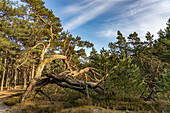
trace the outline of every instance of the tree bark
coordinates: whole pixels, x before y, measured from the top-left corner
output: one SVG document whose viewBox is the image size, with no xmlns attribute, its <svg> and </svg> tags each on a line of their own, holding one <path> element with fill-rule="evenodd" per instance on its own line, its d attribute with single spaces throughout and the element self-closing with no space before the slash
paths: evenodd
<svg viewBox="0 0 170 113">
<path fill-rule="evenodd" d="M 35 78 L 37 79 L 41 77 L 41 74 L 44 68 L 45 64 L 46 64 L 56 59 L 64 59 L 62 60 L 66 59 L 66 56 L 60 55 L 53 55 L 49 58 L 47 58 L 41 62 L 38 66 L 36 70 L 36 73 Z"/>
<path fill-rule="evenodd" d="M 14 79 L 14 69 L 11 68 L 11 75 L 9 79 L 9 90 L 12 85 L 12 83 Z"/>
<path fill-rule="evenodd" d="M 26 73 L 26 69 L 24 69 L 23 72 L 24 85 L 23 88 L 25 89 L 27 85 L 26 84 L 27 80 Z"/>
<path fill-rule="evenodd" d="M 6 85 L 5 85 L 8 91 L 9 87 L 9 83 L 11 74 L 11 68 L 12 60 L 8 66 L 8 69 L 6 77 Z"/>
<path fill-rule="evenodd" d="M 100 81 L 96 83 L 97 82 L 87 82 L 75 79 L 71 79 L 71 78 L 59 75 L 58 75 L 51 74 L 47 76 L 50 78 L 52 78 L 59 82 L 65 83 L 72 86 L 81 88 L 81 90 L 86 90 L 86 86 L 87 84 L 88 88 L 94 89 L 96 92 L 104 94 L 102 93 L 104 93 L 104 89 L 100 86 L 99 87 L 100 82 L 99 84 Z"/>
<path fill-rule="evenodd" d="M 32 66 L 32 73 L 31 78 L 33 79 L 34 78 L 35 68 L 35 63 L 33 63 Z"/>
<path fill-rule="evenodd" d="M 22 72 L 18 71 L 17 80 L 17 84 L 20 84 L 20 77 L 21 73 Z"/>
<path fill-rule="evenodd" d="M 39 81 L 41 77 L 41 75 L 45 65 L 46 64 L 56 59 L 63 59 L 63 60 L 67 58 L 66 56 L 60 55 L 53 55 L 49 58 L 47 58 L 41 61 L 36 70 L 36 73 L 34 79 L 32 79 L 29 85 L 26 90 L 21 99 L 21 102 L 25 101 L 25 99 L 30 93 L 31 95 L 31 93 L 33 89 L 37 83 L 37 81 Z"/>
<path fill-rule="evenodd" d="M 90 98 L 89 94 L 88 85 L 88 83 L 87 85 L 85 80 L 86 91 L 86 95 L 88 99 Z"/>
<path fill-rule="evenodd" d="M 89 98 L 90 98 L 88 90 L 88 88 L 95 89 L 93 90 L 97 92 L 98 93 L 104 94 L 102 93 L 104 93 L 104 89 L 101 87 L 100 87 L 98 83 L 94 83 L 85 81 L 78 80 L 71 78 L 59 75 L 52 74 L 48 74 L 50 75 L 47 75 L 47 78 L 41 79 L 35 79 L 31 80 L 31 81 L 26 91 L 23 95 L 21 99 L 21 103 L 22 102 L 26 100 L 24 99 L 32 93 L 36 93 L 40 91 L 41 91 L 41 87 L 42 87 L 50 83 L 53 84 L 55 83 L 56 84 L 64 88 L 69 88 L 80 92 L 86 95 L 88 99 Z"/>
<path fill-rule="evenodd" d="M 26 97 L 30 94 L 32 90 L 37 83 L 37 81 L 35 80 L 31 80 L 31 81 L 24 94 L 22 95 L 21 102 L 24 102 Z"/>
<path fill-rule="evenodd" d="M 18 71 L 19 70 L 15 69 L 14 82 L 14 89 L 16 89 L 16 85 L 18 73 Z"/>
<path fill-rule="evenodd" d="M 30 66 L 29 71 L 29 83 L 32 79 L 32 66 Z"/>
<path fill-rule="evenodd" d="M 1 82 L 1 91 L 3 91 L 4 79 L 5 78 L 6 66 L 7 56 L 7 49 L 5 55 L 6 53 L 5 57 L 4 62 L 4 68 L 2 77 Z"/>
</svg>

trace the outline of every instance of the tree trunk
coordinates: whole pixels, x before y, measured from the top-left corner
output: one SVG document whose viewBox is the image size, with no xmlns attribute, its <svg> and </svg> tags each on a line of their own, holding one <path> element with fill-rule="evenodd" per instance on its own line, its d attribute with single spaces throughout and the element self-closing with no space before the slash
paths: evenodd
<svg viewBox="0 0 170 113">
<path fill-rule="evenodd" d="M 20 77 L 21 73 L 22 72 L 18 71 L 17 80 L 17 84 L 21 83 L 20 82 Z"/>
<path fill-rule="evenodd" d="M 10 67 L 9 65 L 7 74 L 6 79 L 6 85 L 5 85 L 8 91 L 9 89 L 9 81 L 10 71 Z"/>
<path fill-rule="evenodd" d="M 32 79 L 24 94 L 22 95 L 21 102 L 25 101 L 25 98 L 30 94 L 34 87 L 37 83 L 37 80 Z"/>
<path fill-rule="evenodd" d="M 87 76 L 88 75 L 84 74 L 84 82 L 86 91 L 86 95 L 88 99 L 90 98 L 88 88 L 87 80 Z"/>
<path fill-rule="evenodd" d="M 38 66 L 36 70 L 35 78 L 37 78 L 37 79 L 41 77 L 41 74 L 44 68 L 45 64 L 46 64 L 56 59 L 66 59 L 66 56 L 60 55 L 53 55 L 49 58 L 47 58 L 41 62 Z"/>
<path fill-rule="evenodd" d="M 9 90 L 12 85 L 12 83 L 14 79 L 14 71 L 11 67 L 11 75 L 9 79 Z"/>
<path fill-rule="evenodd" d="M 31 92 L 37 83 L 37 81 L 41 78 L 41 74 L 44 68 L 45 64 L 46 64 L 56 59 L 63 59 L 63 60 L 67 58 L 66 56 L 60 55 L 53 55 L 49 58 L 45 58 L 47 59 L 42 60 L 42 63 L 41 61 L 36 70 L 36 73 L 34 79 L 32 79 L 29 85 L 26 90 L 21 99 L 21 102 L 25 101 L 25 99 L 29 94 L 30 96 Z"/>
<path fill-rule="evenodd" d="M 32 65 L 29 70 L 29 83 L 32 79 Z"/>
<path fill-rule="evenodd" d="M 6 85 L 5 85 L 8 91 L 9 87 L 9 83 L 10 79 L 9 79 L 11 75 L 11 70 L 12 60 L 8 66 L 8 71 L 6 77 Z"/>
<path fill-rule="evenodd" d="M 104 89 L 99 86 L 99 83 L 88 82 L 84 80 L 83 81 L 74 79 L 72 78 L 66 77 L 59 75 L 58 75 L 51 74 L 47 75 L 47 78 L 39 79 L 35 79 L 31 80 L 31 81 L 28 87 L 27 88 L 27 89 L 23 95 L 21 99 L 21 103 L 22 102 L 26 100 L 24 99 L 32 93 L 36 93 L 35 92 L 41 91 L 41 87 L 42 87 L 50 83 L 53 84 L 55 83 L 60 86 L 65 88 L 69 88 L 80 92 L 86 95 L 88 99 L 89 97 L 90 99 L 89 95 L 88 88 L 95 89 L 93 90 L 97 92 L 98 93 L 104 94 L 103 93 Z"/>
<path fill-rule="evenodd" d="M 33 63 L 32 66 L 32 73 L 31 78 L 33 79 L 34 78 L 35 68 L 35 63 Z"/>
<path fill-rule="evenodd" d="M 88 88 L 88 83 L 87 85 L 85 80 L 86 92 L 86 93 L 88 100 L 90 98 Z"/>
<path fill-rule="evenodd" d="M 16 89 L 16 85 L 18 73 L 18 71 L 19 70 L 15 69 L 14 82 L 14 89 Z"/>
<path fill-rule="evenodd" d="M 106 93 L 106 77 L 104 77 L 104 97 Z"/>
<path fill-rule="evenodd" d="M 26 74 L 26 70 L 24 68 L 23 75 L 24 83 L 24 87 L 23 88 L 25 89 L 27 85 L 26 86 L 27 79 Z"/>
<path fill-rule="evenodd" d="M 7 55 L 7 51 L 6 49 L 6 53 L 4 61 L 4 68 L 2 77 L 1 82 L 1 91 L 3 91 L 4 79 L 5 78 L 6 66 Z"/>
</svg>

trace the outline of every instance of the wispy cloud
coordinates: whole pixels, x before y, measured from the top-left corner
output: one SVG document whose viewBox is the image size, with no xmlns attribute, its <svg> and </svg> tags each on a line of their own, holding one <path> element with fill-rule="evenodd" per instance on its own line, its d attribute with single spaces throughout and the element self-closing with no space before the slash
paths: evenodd
<svg viewBox="0 0 170 113">
<path fill-rule="evenodd" d="M 107 20 L 107 22 L 105 26 L 105 28 L 108 28 L 104 31 L 100 31 L 96 33 L 99 34 L 100 37 L 109 37 L 111 38 L 115 36 L 117 31 L 118 30 L 122 31 L 126 36 L 131 33 L 135 31 L 139 33 L 141 38 L 144 40 L 144 37 L 147 31 L 149 31 L 155 35 L 156 38 L 157 36 L 157 32 L 158 32 L 160 28 L 165 28 L 165 24 L 170 16 L 170 1 L 168 0 L 161 0 L 163 1 L 157 0 L 150 0 L 148 1 L 144 0 L 140 0 L 136 2 L 125 7 L 126 10 L 116 17 L 117 18 L 113 17 L 111 19 Z M 115 25 L 114 21 L 118 22 Z"/>
<path fill-rule="evenodd" d="M 96 0 L 93 1 L 87 0 L 83 1 L 78 2 L 80 3 L 74 3 L 68 6 L 64 7 L 62 13 L 61 11 L 61 15 L 64 17 L 67 17 L 75 15 L 80 13 L 84 10 L 85 10 L 90 7 L 94 7 L 93 6 L 96 2 Z"/>
<path fill-rule="evenodd" d="M 74 16 L 71 20 L 64 24 L 64 29 L 67 30 L 72 30 L 78 27 L 95 18 L 106 11 L 112 6 L 116 4 L 118 2 L 119 2 L 123 0 L 87 0 L 86 2 L 82 2 L 68 6 L 64 8 L 65 10 L 63 12 L 64 15 L 70 16 L 74 15 Z"/>
</svg>

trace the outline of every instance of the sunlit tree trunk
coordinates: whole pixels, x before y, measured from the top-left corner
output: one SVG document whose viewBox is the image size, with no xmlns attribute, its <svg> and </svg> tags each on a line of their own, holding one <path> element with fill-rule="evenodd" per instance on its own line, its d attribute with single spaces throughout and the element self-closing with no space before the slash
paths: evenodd
<svg viewBox="0 0 170 113">
<path fill-rule="evenodd" d="M 36 79 L 32 79 L 30 82 L 30 83 L 22 97 L 21 102 L 25 101 L 26 96 L 30 95 L 31 93 L 31 92 L 37 83 L 37 82 L 41 77 L 41 75 L 45 65 L 50 62 L 56 59 L 61 59 L 65 60 L 68 58 L 66 56 L 60 55 L 53 55 L 49 58 L 47 58 L 41 61 L 36 69 L 36 73 L 34 78 Z"/>
<path fill-rule="evenodd" d="M 2 77 L 1 82 L 1 91 L 3 91 L 4 79 L 5 78 L 6 66 L 7 56 L 7 49 L 5 55 L 6 53 L 5 57 L 4 62 L 4 68 Z"/>
<path fill-rule="evenodd" d="M 18 71 L 19 70 L 15 69 L 14 82 L 14 89 L 16 89 L 16 85 L 18 73 Z"/>
<path fill-rule="evenodd" d="M 17 84 L 21 83 L 20 82 L 20 79 L 21 71 L 18 71 L 17 80 Z"/>
<path fill-rule="evenodd" d="M 32 66 L 32 73 L 31 78 L 33 79 L 34 78 L 35 68 L 35 63 L 33 63 Z"/>
<path fill-rule="evenodd" d="M 26 83 L 27 83 L 26 70 L 25 68 L 23 71 L 23 73 L 24 85 L 23 89 L 24 88 L 25 89 L 27 85 Z"/>
<path fill-rule="evenodd" d="M 30 66 L 29 71 L 29 83 L 31 81 L 32 77 L 32 66 Z"/>
</svg>

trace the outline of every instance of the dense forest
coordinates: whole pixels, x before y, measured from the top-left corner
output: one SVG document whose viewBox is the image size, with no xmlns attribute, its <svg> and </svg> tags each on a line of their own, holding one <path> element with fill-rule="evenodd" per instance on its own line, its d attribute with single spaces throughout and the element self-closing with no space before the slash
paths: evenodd
<svg viewBox="0 0 170 113">
<path fill-rule="evenodd" d="M 54 15 L 52 10 L 47 9 L 44 5 L 45 3 L 41 0 L 22 0 L 22 5 L 9 0 L 1 0 L 0 3 L 0 75 L 1 91 L 11 89 L 15 90 L 18 85 L 22 85 L 25 91 L 20 98 L 20 103 L 24 102 L 28 98 L 34 98 L 30 95 L 42 94 L 52 101 L 52 98 L 49 93 L 49 90 L 57 91 L 62 89 L 65 95 L 78 95 L 79 98 L 84 98 L 89 101 L 83 103 L 93 105 L 101 102 L 100 107 L 107 108 L 107 107 L 112 108 L 114 103 L 109 104 L 110 100 L 117 99 L 115 100 L 125 101 L 132 98 L 139 99 L 142 101 L 150 101 L 154 103 L 161 101 L 165 102 L 168 109 L 170 97 L 170 28 L 170 19 L 165 23 L 167 27 L 165 29 L 158 31 L 158 39 L 154 40 L 154 36 L 148 31 L 145 36 L 146 41 L 142 41 L 136 32 L 132 33 L 127 37 L 124 37 L 122 31 L 117 31 L 116 43 L 111 41 L 108 45 L 109 49 L 102 48 L 98 53 L 94 47 L 94 44 L 88 41 L 83 41 L 80 36 L 75 37 L 68 31 L 63 31 L 60 18 L 59 18 Z M 86 55 L 86 48 L 92 48 L 89 56 Z M 104 105 L 101 103 L 102 99 L 106 101 Z M 159 111 L 159 107 L 155 107 L 155 109 Z M 142 110 L 144 109 L 138 109 L 132 108 L 136 110 Z M 51 83 L 52 87 L 48 87 Z M 55 89 L 49 89 L 53 87 Z M 165 112 L 169 112 L 166 109 Z"/>
</svg>

